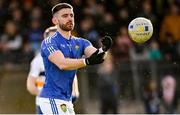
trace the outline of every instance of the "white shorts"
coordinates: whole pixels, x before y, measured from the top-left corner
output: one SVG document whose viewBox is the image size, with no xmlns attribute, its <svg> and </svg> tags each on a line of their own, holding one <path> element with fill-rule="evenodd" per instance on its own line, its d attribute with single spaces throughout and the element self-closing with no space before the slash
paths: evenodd
<svg viewBox="0 0 180 115">
<path fill-rule="evenodd" d="M 67 115 L 75 115 L 75 114 L 72 102 L 70 101 L 66 101 L 57 99 L 47 98 L 38 97 L 39 105 L 43 114 L 52 114 Z"/>
<path fill-rule="evenodd" d="M 38 102 L 39 97 L 37 95 L 35 99 L 35 104 L 38 105 L 39 105 L 39 100 Z"/>
</svg>

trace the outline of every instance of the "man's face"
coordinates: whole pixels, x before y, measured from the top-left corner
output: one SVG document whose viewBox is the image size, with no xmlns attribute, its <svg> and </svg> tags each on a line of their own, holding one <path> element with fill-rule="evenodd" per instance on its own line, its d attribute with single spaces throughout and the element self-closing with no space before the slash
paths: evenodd
<svg viewBox="0 0 180 115">
<path fill-rule="evenodd" d="M 63 8 L 65 9 L 61 9 L 61 10 L 57 12 L 56 17 L 58 21 L 58 25 L 61 29 L 65 31 L 69 31 L 73 30 L 74 26 L 74 14 L 72 9 L 68 8 Z"/>
</svg>

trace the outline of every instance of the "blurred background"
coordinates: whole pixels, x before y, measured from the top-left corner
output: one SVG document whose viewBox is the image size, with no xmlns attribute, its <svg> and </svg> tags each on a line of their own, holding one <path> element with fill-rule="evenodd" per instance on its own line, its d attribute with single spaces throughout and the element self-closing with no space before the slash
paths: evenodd
<svg viewBox="0 0 180 115">
<path fill-rule="evenodd" d="M 60 2 L 65 2 L 69 3 L 74 7 L 75 19 L 75 28 L 72 35 L 83 37 L 91 41 L 94 46 L 98 48 L 100 47 L 100 39 L 105 35 L 110 35 L 113 39 L 114 43 L 108 55 L 108 60 L 101 65 L 97 66 L 89 67 L 82 69 L 78 72 L 78 76 L 80 96 L 74 105 L 76 113 L 92 113 L 96 114 L 101 113 L 180 113 L 179 101 L 178 99 L 180 91 L 180 40 L 180 0 L 7 0 L 0 0 L 0 84 L 0 113 L 35 113 L 35 97 L 31 95 L 26 88 L 26 81 L 28 74 L 30 62 L 34 56 L 39 50 L 41 42 L 43 39 L 43 32 L 47 27 L 52 26 L 51 19 L 51 7 Z M 153 37 L 147 42 L 143 44 L 137 44 L 131 41 L 127 31 L 127 27 L 130 21 L 135 18 L 140 16 L 145 17 L 151 20 L 154 28 Z"/>
</svg>

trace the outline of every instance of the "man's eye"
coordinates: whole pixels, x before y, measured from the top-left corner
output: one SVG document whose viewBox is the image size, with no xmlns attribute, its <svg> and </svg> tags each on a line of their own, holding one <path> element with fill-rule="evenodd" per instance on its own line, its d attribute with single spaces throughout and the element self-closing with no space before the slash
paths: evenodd
<svg viewBox="0 0 180 115">
<path fill-rule="evenodd" d="M 62 15 L 62 17 L 67 17 L 69 15 Z"/>
</svg>

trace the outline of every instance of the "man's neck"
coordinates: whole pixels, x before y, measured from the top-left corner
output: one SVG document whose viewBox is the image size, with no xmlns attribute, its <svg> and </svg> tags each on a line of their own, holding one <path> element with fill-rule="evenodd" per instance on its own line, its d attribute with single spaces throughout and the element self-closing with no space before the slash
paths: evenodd
<svg viewBox="0 0 180 115">
<path fill-rule="evenodd" d="M 61 29 L 58 29 L 58 31 L 64 38 L 69 39 L 71 35 L 71 31 L 65 31 Z"/>
</svg>

